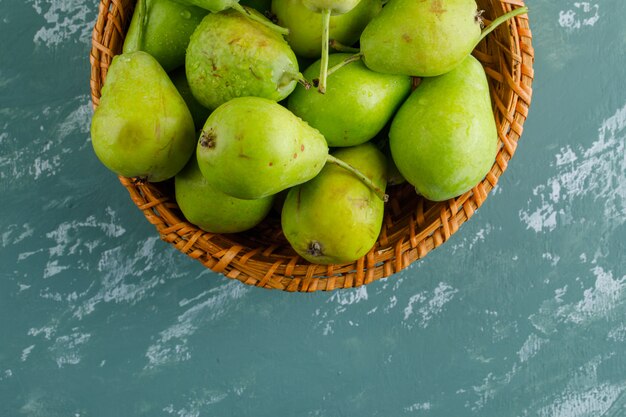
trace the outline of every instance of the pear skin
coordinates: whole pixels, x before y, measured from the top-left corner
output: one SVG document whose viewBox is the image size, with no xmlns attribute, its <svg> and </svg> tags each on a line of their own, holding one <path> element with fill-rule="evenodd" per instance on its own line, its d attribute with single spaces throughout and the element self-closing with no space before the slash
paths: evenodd
<svg viewBox="0 0 626 417">
<path fill-rule="evenodd" d="M 372 71 L 427 77 L 441 75 L 451 70 L 461 63 L 472 51 L 481 35 L 481 22 L 475 0 L 390 0 L 379 14 L 370 22 L 361 35 L 360 44 L 364 62 Z"/>
<path fill-rule="evenodd" d="M 328 147 L 322 134 L 279 104 L 271 100 L 257 97 L 243 97 L 233 99 L 219 107 L 210 115 L 202 131 L 197 147 L 197 155 L 198 163 L 203 174 L 212 185 L 229 195 L 242 199 L 256 199 L 275 194 L 285 189 L 309 180 L 317 175 L 327 161 Z"/>
<path fill-rule="evenodd" d="M 291 29 L 286 39 L 294 51 L 299 57 L 314 58 L 319 58 L 322 51 L 322 31 L 320 14 L 312 11 L 303 4 L 302 0 L 272 0 L 272 12 L 276 17 L 279 25 Z M 344 14 L 330 17 L 330 38 L 335 40 L 345 45 L 351 45 L 358 41 L 361 33 L 367 24 L 382 8 L 382 0 L 362 0 L 354 9 Z"/>
<path fill-rule="evenodd" d="M 232 10 L 207 15 L 199 25 L 191 37 L 187 52 L 185 64 L 187 79 L 194 97 L 204 106 L 212 110 L 234 97 L 254 96 L 279 101 L 287 97 L 295 88 L 299 75 L 297 58 L 285 40 L 280 34 L 258 22 L 249 19 L 242 14 Z M 251 13 L 256 14 L 267 20 L 257 12 L 251 9 Z"/>
<path fill-rule="evenodd" d="M 170 73 L 170 78 L 176 87 L 181 96 L 187 104 L 193 118 L 196 130 L 200 130 L 203 126 L 211 112 L 211 111 L 198 102 L 193 95 L 187 81 L 184 67 L 180 67 Z"/>
<path fill-rule="evenodd" d="M 93 115 L 91 127 L 92 144 L 96 154 L 103 164 L 117 174 L 126 177 L 138 177 L 153 182 L 163 181 L 176 175 L 186 164 L 193 152 L 196 140 L 193 119 L 185 103 L 166 73 L 154 58 L 145 52 L 139 51 L 115 56 L 109 68 L 99 104 Z"/>
<path fill-rule="evenodd" d="M 141 50 L 149 53 L 159 62 L 165 71 L 170 71 L 184 64 L 185 60 L 185 52 L 191 35 L 208 11 L 194 6 L 181 4 L 173 0 L 138 0 L 134 10 L 132 19 L 124 41 L 123 52 L 126 53 Z"/>
<path fill-rule="evenodd" d="M 326 93 L 322 94 L 312 89 L 308 90 L 299 85 L 288 99 L 288 109 L 322 133 L 331 147 L 341 147 L 357 145 L 372 139 L 391 119 L 394 113 L 410 93 L 412 84 L 410 76 L 377 73 L 368 69 L 360 60 L 346 65 L 330 75 Z M 330 55 L 328 63 L 331 67 L 349 58 L 351 54 L 339 53 Z M 320 60 L 306 69 L 303 75 L 311 79 L 320 73 Z"/>
<path fill-rule="evenodd" d="M 328 164 L 315 178 L 308 182 L 290 189 L 283 207 L 281 221 L 284 235 L 297 253 L 310 262 L 320 264 L 339 264 L 353 262 L 366 254 L 376 242 L 382 226 L 385 203 L 358 179 L 340 167 Z M 372 142 L 357 146 L 338 150 L 333 155 L 358 169 L 378 186 L 384 190 L 386 183 L 386 158 Z"/>
<path fill-rule="evenodd" d="M 303 4 L 310 10 L 319 13 L 323 10 L 330 10 L 332 15 L 343 14 L 348 12 L 353 9 L 358 5 L 361 0 L 302 0 Z"/>
<path fill-rule="evenodd" d="M 228 8 L 233 7 L 234 4 L 239 3 L 239 0 L 175 0 L 183 4 L 192 5 L 209 11 L 213 13 L 217 13 Z"/>
<path fill-rule="evenodd" d="M 196 158 L 192 157 L 185 168 L 175 176 L 175 197 L 179 207 L 188 221 L 208 232 L 217 233 L 235 233 L 247 230 L 255 226 L 264 219 L 273 206 L 273 196 L 263 198 L 255 200 L 244 200 L 235 198 L 223 193 L 211 185 L 202 174 L 197 164 Z"/>
<path fill-rule="evenodd" d="M 389 139 L 392 156 L 402 176 L 426 198 L 433 201 L 443 201 L 460 195 L 469 190 L 482 180 L 493 165 L 498 149 L 498 137 L 492 109 L 488 83 L 483 67 L 471 54 L 457 68 L 446 74 L 431 78 L 425 78 L 398 111 L 391 125 Z"/>
</svg>

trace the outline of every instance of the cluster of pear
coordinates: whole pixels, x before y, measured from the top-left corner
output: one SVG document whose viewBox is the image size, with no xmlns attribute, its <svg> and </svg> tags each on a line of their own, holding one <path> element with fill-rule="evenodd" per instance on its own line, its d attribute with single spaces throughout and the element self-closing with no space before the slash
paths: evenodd
<svg viewBox="0 0 626 417">
<path fill-rule="evenodd" d="M 481 180 L 494 162 L 498 141 L 485 71 L 469 53 L 491 28 L 484 29 L 474 0 L 389 0 L 383 5 L 382 0 L 240 0 L 184 0 L 138 0 L 121 54 L 113 58 L 91 124 L 93 150 L 104 165 L 119 175 L 157 182 L 174 178 L 176 201 L 188 221 L 211 233 L 237 233 L 256 226 L 279 204 L 284 235 L 299 255 L 312 262 L 324 264 L 352 262 L 364 255 L 374 246 L 382 225 L 386 186 L 406 180 L 425 198 L 440 201 L 462 194 Z M 309 60 L 321 57 L 302 72 L 298 68 Z M 329 45 L 340 52 L 329 54 Z M 416 76 L 422 80 L 414 89 Z"/>
</svg>

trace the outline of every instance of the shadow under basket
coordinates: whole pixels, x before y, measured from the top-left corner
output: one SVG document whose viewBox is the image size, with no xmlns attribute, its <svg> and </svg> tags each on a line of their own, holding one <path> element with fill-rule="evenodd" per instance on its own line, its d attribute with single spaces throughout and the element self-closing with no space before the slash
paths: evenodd
<svg viewBox="0 0 626 417">
<path fill-rule="evenodd" d="M 484 66 L 488 79 L 499 140 L 499 148 L 494 165 L 484 179 L 471 190 L 456 198 L 443 202 L 434 203 L 419 197 L 409 184 L 389 187 L 383 225 L 377 242 L 367 255 L 350 264 L 322 265 L 311 264 L 296 254 L 282 234 L 279 215 L 272 212 L 263 223 L 249 231 L 235 234 L 216 234 L 204 232 L 186 220 L 180 211 L 174 198 L 172 180 L 161 183 L 141 183 L 131 178 L 119 178 L 136 205 L 156 228 L 161 238 L 182 252 L 216 272 L 249 285 L 289 291 L 305 291 L 330 290 L 360 286 L 391 275 L 405 268 L 448 240 L 475 212 L 483 203 L 506 168 L 517 147 L 529 109 L 532 92 L 534 54 L 527 13 L 512 19 L 500 26 L 478 45 L 473 54 Z M 114 55 L 121 53 L 126 30 L 131 19 L 135 0 L 100 0 L 98 17 L 94 28 L 90 58 L 91 66 L 91 90 L 93 105 L 97 107 L 108 68 Z M 487 23 L 524 3 L 520 0 L 477 0 L 478 7 Z"/>
</svg>

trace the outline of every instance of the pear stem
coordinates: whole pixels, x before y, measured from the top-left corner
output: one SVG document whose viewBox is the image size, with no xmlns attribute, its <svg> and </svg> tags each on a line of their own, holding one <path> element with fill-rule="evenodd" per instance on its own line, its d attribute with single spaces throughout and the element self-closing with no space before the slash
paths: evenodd
<svg viewBox="0 0 626 417">
<path fill-rule="evenodd" d="M 362 58 L 363 54 L 359 52 L 360 53 L 358 53 L 347 58 L 342 61 L 334 66 L 327 69 L 327 77 L 328 77 L 343 67 L 351 63 L 359 60 Z M 312 80 L 313 85 L 319 85 L 320 83 L 320 79 L 318 78 Z"/>
<path fill-rule="evenodd" d="M 381 188 L 375 185 L 373 181 L 351 165 L 329 154 L 327 157 L 327 162 L 332 163 L 345 169 L 350 172 L 358 178 L 379 197 L 382 201 L 387 202 L 389 197 Z"/>
<path fill-rule="evenodd" d="M 358 53 L 349 57 L 348 57 L 341 62 L 328 69 L 327 73 L 327 77 L 341 68 L 351 63 L 359 60 L 362 58 L 363 54 L 357 51 Z"/>
<path fill-rule="evenodd" d="M 484 38 L 501 24 L 510 19 L 514 17 L 528 12 L 528 7 L 525 6 L 520 8 L 512 10 L 505 14 L 495 19 L 482 31 L 480 36 L 475 46 L 483 40 Z"/>
<path fill-rule="evenodd" d="M 320 72 L 318 90 L 320 93 L 325 94 L 327 77 L 328 66 L 329 50 L 330 25 L 331 9 L 324 9 L 321 11 L 322 19 L 322 50 Z"/>
<path fill-rule="evenodd" d="M 311 88 L 313 84 L 306 79 L 301 72 L 296 74 L 292 75 L 293 79 L 297 81 L 300 84 L 307 90 Z"/>
<path fill-rule="evenodd" d="M 245 8 L 237 2 L 231 5 L 230 7 L 244 15 L 248 18 L 252 20 L 262 24 L 267 27 L 283 35 L 289 35 L 289 29 L 277 25 L 252 13 Z"/>
<path fill-rule="evenodd" d="M 329 42 L 330 47 L 339 52 L 354 53 L 358 53 L 360 50 L 357 48 L 352 47 L 345 45 L 341 43 L 335 39 L 331 39 Z"/>
</svg>

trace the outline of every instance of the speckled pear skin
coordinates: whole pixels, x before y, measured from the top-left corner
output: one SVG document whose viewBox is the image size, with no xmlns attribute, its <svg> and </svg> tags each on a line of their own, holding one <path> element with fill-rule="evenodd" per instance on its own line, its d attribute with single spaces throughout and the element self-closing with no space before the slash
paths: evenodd
<svg viewBox="0 0 626 417">
<path fill-rule="evenodd" d="M 199 25 L 191 37 L 187 52 L 185 64 L 187 77 L 193 95 L 205 108 L 214 109 L 234 97 L 255 96 L 277 101 L 284 99 L 292 92 L 296 85 L 295 77 L 299 74 L 297 58 L 281 34 L 235 11 L 229 10 L 224 12 L 207 15 Z M 258 12 L 250 9 L 250 13 L 255 13 L 264 19 Z"/>
<path fill-rule="evenodd" d="M 481 34 L 481 25 L 475 0 L 390 0 L 379 14 L 370 22 L 361 35 L 360 44 L 364 62 L 371 69 L 378 72 L 427 77 L 441 75 L 451 70 L 461 63 L 465 57 L 471 53 Z"/>
<path fill-rule="evenodd" d="M 243 199 L 256 199 L 275 194 L 283 190 L 309 180 L 319 173 L 326 161 L 328 153 L 328 147 L 323 135 L 276 102 L 258 97 L 244 97 L 234 99 L 222 105 L 211 114 L 203 128 L 197 147 L 197 157 L 199 166 L 203 174 L 212 185 L 229 195 Z"/>
<path fill-rule="evenodd" d="M 286 38 L 291 47 L 298 56 L 309 58 L 318 58 L 322 51 L 321 44 L 322 38 L 321 15 L 304 6 L 302 0 L 272 0 L 272 12 L 276 17 L 279 25 L 289 28 L 290 32 Z M 347 13 L 330 17 L 330 37 L 345 45 L 351 45 L 358 41 L 361 33 L 367 24 L 382 8 L 382 0 L 362 0 L 356 7 Z"/>
<path fill-rule="evenodd" d="M 209 11 L 213 13 L 216 13 L 231 7 L 235 4 L 239 2 L 239 0 L 174 0 L 180 3 L 195 6 Z"/>
<path fill-rule="evenodd" d="M 281 221 L 284 235 L 298 254 L 310 262 L 320 264 L 339 264 L 353 262 L 366 254 L 375 244 L 382 226 L 384 210 L 384 202 L 362 182 L 351 173 L 336 165 L 328 164 L 313 180 L 290 189 L 282 209 Z M 384 190 L 386 185 L 386 158 L 372 142 L 357 146 L 338 150 L 332 155 L 355 167 L 368 177 L 379 187 Z"/>
<path fill-rule="evenodd" d="M 417 192 L 432 201 L 443 201 L 460 195 L 469 190 L 485 177 L 494 162 L 498 147 L 498 137 L 490 99 L 489 88 L 483 66 L 472 56 L 468 56 L 456 69 L 442 76 L 424 79 L 398 111 L 391 125 L 389 137 L 392 156 L 403 177 L 416 188 Z"/>
<path fill-rule="evenodd" d="M 92 118 L 91 131 L 92 144 L 95 152 L 104 165 L 117 174 L 126 177 L 138 177 L 153 182 L 163 181 L 176 175 L 186 164 L 193 152 L 196 141 L 192 117 L 185 103 L 166 73 L 154 58 L 145 52 L 139 51 L 115 56 L 109 68 L 99 105 Z"/>
<path fill-rule="evenodd" d="M 184 5 L 172 0 L 138 0 L 133 15 L 123 46 L 123 52 L 126 53 L 141 50 L 149 53 L 159 62 L 165 71 L 170 71 L 183 65 L 185 61 L 185 53 L 191 35 L 208 11 L 194 6 Z"/>
<path fill-rule="evenodd" d="M 326 94 L 321 94 L 315 89 L 306 90 L 300 84 L 288 98 L 288 108 L 295 114 L 320 131 L 324 135 L 330 147 L 341 147 L 357 145 L 372 139 L 390 120 L 397 109 L 411 92 L 412 81 L 410 76 L 377 73 L 368 69 L 360 60 L 344 66 L 329 76 Z M 319 74 L 320 60 L 305 69 L 304 76 L 310 80 Z M 331 67 L 351 56 L 350 54 L 340 53 L 329 55 L 329 63 Z"/>
<path fill-rule="evenodd" d="M 192 157 L 184 169 L 175 176 L 175 198 L 186 219 L 205 231 L 215 233 L 235 233 L 247 230 L 255 226 L 263 220 L 271 209 L 273 205 L 274 196 L 253 200 L 244 200 L 235 198 L 223 193 L 211 185 L 202 174 L 198 166 L 196 158 Z"/>
</svg>

